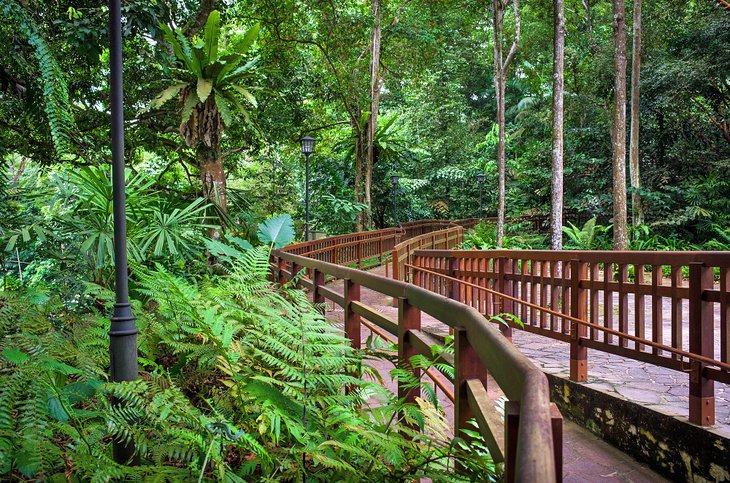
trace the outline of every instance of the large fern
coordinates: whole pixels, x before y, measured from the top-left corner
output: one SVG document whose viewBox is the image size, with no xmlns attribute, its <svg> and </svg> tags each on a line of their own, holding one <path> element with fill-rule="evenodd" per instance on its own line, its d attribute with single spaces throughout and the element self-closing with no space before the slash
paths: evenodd
<svg viewBox="0 0 730 483">
<path fill-rule="evenodd" d="M 405 403 L 379 385 L 360 379 L 364 359 L 297 289 L 268 282 L 269 246 L 244 251 L 227 265 L 228 275 L 199 281 L 179 277 L 158 266 L 154 269 L 135 268 L 133 309 L 141 330 L 139 339 L 141 378 L 129 383 L 108 384 L 107 316 L 71 312 L 57 300 L 33 293 L 0 295 L 0 474 L 17 479 L 57 480 L 65 473 L 81 480 L 178 481 L 182 480 L 253 481 L 263 480 L 398 481 L 428 477 L 434 481 L 464 481 L 489 477 L 484 461 L 450 437 L 433 393 L 418 406 Z M 132 441 L 142 464 L 133 468 L 117 464 L 111 459 L 111 440 Z M 99 306 L 109 307 L 112 296 L 98 285 L 90 293 Z M 422 369 L 435 363 L 424 358 L 409 363 Z M 463 461 L 462 470 L 455 469 L 455 460 Z"/>
</svg>

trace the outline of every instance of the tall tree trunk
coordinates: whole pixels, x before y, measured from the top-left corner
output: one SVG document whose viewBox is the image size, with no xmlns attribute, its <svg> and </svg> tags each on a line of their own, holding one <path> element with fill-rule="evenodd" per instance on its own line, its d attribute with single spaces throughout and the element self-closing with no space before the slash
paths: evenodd
<svg viewBox="0 0 730 483">
<path fill-rule="evenodd" d="M 626 50 L 627 38 L 624 0 L 613 0 L 613 22 L 615 55 L 614 62 L 614 103 L 613 110 L 612 143 L 613 154 L 612 158 L 613 172 L 613 238 L 615 250 L 626 250 L 628 245 L 627 224 L 626 162 L 626 75 L 627 61 Z"/>
<path fill-rule="evenodd" d="M 227 211 L 226 180 L 222 160 L 220 145 L 216 148 L 204 148 L 209 152 L 201 156 L 201 178 L 203 185 L 203 189 L 204 197 L 215 203 L 223 211 Z"/>
<path fill-rule="evenodd" d="M 380 70 L 381 40 L 381 0 L 372 0 L 371 11 L 373 18 L 373 25 L 371 43 L 371 72 L 370 95 L 370 114 L 365 129 L 366 145 L 364 162 L 360 163 L 362 173 L 361 177 L 362 189 L 362 201 L 367 207 L 366 212 L 359 213 L 358 220 L 358 230 L 367 228 L 371 225 L 372 211 L 372 175 L 375 158 L 375 136 L 377 128 L 380 92 L 382 80 Z"/>
<path fill-rule="evenodd" d="M 564 98 L 563 94 L 564 88 L 564 55 L 565 33 L 564 7 L 563 0 L 554 0 L 554 51 L 553 74 L 553 122 L 552 126 L 553 132 L 552 159 L 552 178 L 551 243 L 551 249 L 556 250 L 562 250 L 563 199 L 563 168 L 564 134 L 563 124 L 564 118 Z"/>
<path fill-rule="evenodd" d="M 630 176 L 632 191 L 632 222 L 635 227 L 644 223 L 644 215 L 643 204 L 639 190 L 641 186 L 640 173 L 639 135 L 640 121 L 640 75 L 642 31 L 641 22 L 641 0 L 634 0 L 633 23 L 632 73 L 631 84 L 631 124 L 630 147 Z"/>
<path fill-rule="evenodd" d="M 371 192 L 373 167 L 375 162 L 375 138 L 377 127 L 379 108 L 379 103 L 382 80 L 380 70 L 381 42 L 381 0 L 372 0 L 371 9 L 374 21 L 372 35 L 371 70 L 371 87 L 370 92 L 371 102 L 370 117 L 368 121 L 368 138 L 367 161 L 365 169 L 365 187 L 366 199 L 365 203 L 368 207 L 368 225 L 370 222 L 372 207 Z"/>
<path fill-rule="evenodd" d="M 503 61 L 503 27 L 504 13 L 509 0 L 493 0 L 492 4 L 493 16 L 494 50 L 494 77 L 497 105 L 497 120 L 499 132 L 499 138 L 497 150 L 498 180 L 498 212 L 496 245 L 499 249 L 503 246 L 505 215 L 505 199 L 506 193 L 505 180 L 506 176 L 505 115 L 505 94 L 506 74 L 517 49 L 520 35 L 520 20 L 518 0 L 512 0 L 515 19 L 515 30 L 512 44 L 506 58 Z"/>
</svg>

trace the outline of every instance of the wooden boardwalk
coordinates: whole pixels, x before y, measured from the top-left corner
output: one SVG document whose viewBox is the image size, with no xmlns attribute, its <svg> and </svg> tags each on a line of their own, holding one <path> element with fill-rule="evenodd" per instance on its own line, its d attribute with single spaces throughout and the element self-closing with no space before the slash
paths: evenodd
<svg viewBox="0 0 730 483">
<path fill-rule="evenodd" d="M 648 483 L 668 481 L 645 466 L 597 437 L 583 428 L 564 418 L 563 429 L 564 482 L 623 482 Z M 361 298 L 362 302 L 392 317 L 397 317 L 397 309 L 393 307 L 391 298 L 362 287 Z M 394 367 L 386 361 L 375 365 L 391 391 L 397 391 L 396 383 L 389 378 L 389 371 Z M 343 319 L 344 311 L 336 305 L 329 304 L 325 315 L 337 325 L 343 327 Z M 422 326 L 441 333 L 446 326 L 423 313 Z M 448 420 L 453 421 L 453 404 L 442 391 L 437 391 Z M 343 283 L 340 279 L 327 286 L 342 295 L 343 291 Z M 490 397 L 496 400 L 500 395 L 496 384 L 490 384 L 488 388 Z M 518 333 L 514 338 L 519 348 L 522 336 L 542 339 L 532 334 Z M 376 267 L 370 272 L 385 276 L 385 267 Z M 367 339 L 372 333 L 363 326 L 363 340 Z M 532 360 L 539 366 L 544 365 L 533 355 Z M 556 343 L 548 339 L 544 339 L 549 343 Z M 628 361 L 633 364 L 640 364 L 635 361 Z M 443 378 L 444 383 L 450 384 Z"/>
</svg>

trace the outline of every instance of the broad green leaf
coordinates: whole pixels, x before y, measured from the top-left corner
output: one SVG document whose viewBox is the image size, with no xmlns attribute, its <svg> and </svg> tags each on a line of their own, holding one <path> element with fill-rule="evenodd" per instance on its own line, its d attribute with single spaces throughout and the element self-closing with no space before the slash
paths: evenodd
<svg viewBox="0 0 730 483">
<path fill-rule="evenodd" d="M 238 92 L 242 94 L 246 99 L 249 103 L 255 107 L 259 107 L 256 100 L 249 90 L 243 87 L 235 85 L 231 86 Z"/>
<path fill-rule="evenodd" d="M 260 30 L 260 24 L 256 23 L 251 29 L 249 29 L 246 33 L 243 38 L 236 43 L 233 50 L 238 53 L 243 55 L 247 52 L 259 34 Z"/>
<path fill-rule="evenodd" d="M 29 357 L 27 354 L 15 348 L 10 348 L 3 350 L 1 354 L 4 359 L 14 364 L 19 365 L 25 362 Z"/>
<path fill-rule="evenodd" d="M 202 77 L 198 79 L 197 88 L 196 92 L 201 104 L 204 103 L 210 95 L 213 88 L 213 85 L 211 81 Z"/>
<path fill-rule="evenodd" d="M 226 126 L 230 126 L 232 122 L 232 117 L 228 103 L 224 95 L 220 95 L 222 94 L 216 90 L 214 99 L 223 120 L 223 122 Z"/>
<path fill-rule="evenodd" d="M 226 239 L 230 242 L 236 245 L 242 249 L 245 250 L 249 250 L 254 248 L 252 244 L 247 240 L 237 237 L 226 235 Z"/>
<path fill-rule="evenodd" d="M 294 231 L 293 222 L 290 215 L 286 214 L 271 218 L 259 224 L 258 237 L 261 242 L 268 245 L 272 245 L 276 248 L 280 248 L 292 242 L 295 236 Z"/>
<path fill-rule="evenodd" d="M 219 258 L 226 257 L 230 259 L 237 259 L 242 257 L 243 253 L 236 249 L 218 240 L 212 239 L 208 239 L 206 242 L 206 247 L 210 253 Z"/>
<path fill-rule="evenodd" d="M 150 108 L 156 108 L 160 107 L 173 98 L 188 84 L 184 83 L 178 83 L 167 88 L 160 93 L 150 104 Z"/>
<path fill-rule="evenodd" d="M 204 42 L 207 60 L 209 64 L 217 59 L 218 44 L 220 33 L 220 13 L 216 10 L 210 11 L 210 13 L 206 22 L 204 32 Z"/>
<path fill-rule="evenodd" d="M 59 398 L 54 396 L 48 400 L 48 408 L 50 416 L 64 423 L 68 423 L 68 415 L 64 409 L 62 403 Z"/>
<path fill-rule="evenodd" d="M 182 111 L 181 119 L 183 123 L 187 123 L 194 109 L 199 102 L 198 95 L 192 90 L 187 93 Z"/>
</svg>

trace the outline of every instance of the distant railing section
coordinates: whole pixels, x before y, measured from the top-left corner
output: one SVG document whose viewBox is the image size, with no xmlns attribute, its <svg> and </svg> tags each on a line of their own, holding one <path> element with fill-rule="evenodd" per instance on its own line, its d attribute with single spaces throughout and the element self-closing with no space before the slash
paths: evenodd
<svg viewBox="0 0 730 483">
<path fill-rule="evenodd" d="M 509 313 L 517 315 L 524 324 L 524 330 L 570 343 L 570 378 L 575 381 L 587 381 L 587 348 L 593 349 L 689 373 L 689 420 L 695 424 L 712 425 L 715 421 L 714 381 L 730 384 L 730 252 L 643 252 L 492 250 L 486 251 L 418 250 L 413 253 L 407 278 L 418 286 L 471 306 L 486 315 Z M 504 328 L 505 335 L 511 336 L 511 328 Z"/>
<path fill-rule="evenodd" d="M 299 255 L 318 260 L 341 265 L 353 265 L 363 269 L 383 264 L 385 256 L 389 254 L 397 243 L 416 236 L 455 226 L 474 227 L 480 219 L 466 219 L 464 220 L 422 220 L 403 223 L 398 227 L 335 236 L 317 240 L 312 240 L 290 245 L 284 248 L 286 252 Z"/>
<path fill-rule="evenodd" d="M 338 259 L 353 261 L 362 258 L 334 250 L 335 244 L 320 246 L 308 244 L 302 256 L 287 250 L 275 250 L 272 255 L 275 276 L 282 282 L 292 280 L 295 275 L 303 274 L 293 280 L 311 291 L 315 303 L 324 303 L 327 298 L 344 308 L 344 331 L 354 348 L 362 348 L 361 325 L 367 325 L 371 330 L 384 331 L 397 337 L 399 358 L 406 361 L 417 354 L 432 358 L 432 347 L 439 342 L 421 328 L 421 313 L 425 312 L 454 330 L 455 351 L 453 356 L 446 354 L 445 359 L 454 367 L 453 384 L 455 434 L 466 437 L 460 430 L 468 428 L 467 422 L 474 417 L 494 462 L 505 462 L 506 482 L 553 482 L 562 480 L 562 419 L 554 404 L 550 403 L 547 377 L 505 338 L 474 308 L 407 283 L 309 257 L 337 255 Z M 398 317 L 394 319 L 361 301 L 362 286 L 398 300 Z M 488 372 L 508 399 L 503 416 L 498 413 L 486 390 Z M 398 396 L 408 402 L 414 402 L 420 394 L 418 389 L 408 388 L 399 381 Z M 376 239 L 392 240 L 380 232 L 372 238 L 359 238 L 363 243 L 351 245 L 355 240 L 336 236 L 340 243 L 348 246 L 364 246 Z M 326 275 L 344 281 L 344 294 L 340 294 L 325 285 Z M 411 228 L 411 233 L 432 228 L 436 224 L 425 224 Z"/>
</svg>

